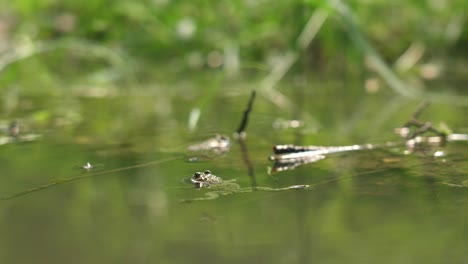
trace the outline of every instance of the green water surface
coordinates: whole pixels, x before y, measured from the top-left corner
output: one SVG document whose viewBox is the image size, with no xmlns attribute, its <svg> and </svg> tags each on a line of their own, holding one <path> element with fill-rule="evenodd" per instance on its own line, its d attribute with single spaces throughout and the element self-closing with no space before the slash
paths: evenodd
<svg viewBox="0 0 468 264">
<path fill-rule="evenodd" d="M 387 96 L 353 96 L 338 88 L 317 94 L 317 90 L 288 88 L 284 90 L 294 104 L 293 109 L 280 109 L 259 92 L 247 127 L 246 152 L 242 153 L 240 145 L 232 135 L 237 128 L 251 90 L 234 87 L 225 87 L 219 89 L 208 102 L 203 104 L 205 95 L 201 87 L 196 93 L 168 97 L 169 102 L 157 95 L 127 94 L 109 98 L 75 98 L 71 105 L 81 119 L 69 125 L 56 125 L 53 117 L 48 125 L 30 127 L 30 131 L 42 134 L 42 139 L 33 142 L 2 145 L 0 151 L 0 195 L 6 196 L 58 180 L 127 167 L 131 168 L 62 183 L 18 197 L 0 202 L 0 263 L 465 263 L 467 259 L 468 237 L 467 218 L 468 188 L 447 186 L 440 182 L 460 183 L 468 179 L 467 143 L 451 143 L 444 147 L 445 157 L 436 158 L 429 154 L 403 155 L 403 149 L 366 151 L 332 156 L 313 164 L 307 164 L 296 169 L 269 175 L 271 148 L 274 144 L 343 145 L 400 140 L 391 130 L 404 123 L 418 103 L 396 97 L 389 101 Z M 185 182 L 194 172 L 206 169 L 225 179 L 234 179 L 243 187 L 255 185 L 276 188 L 299 184 L 311 184 L 309 189 L 278 192 L 255 192 L 226 195 L 214 200 L 180 204 L 183 199 L 202 197 L 207 190 L 198 190 Z M 186 162 L 183 155 L 190 144 L 210 137 L 219 132 L 232 138 L 232 147 L 227 154 L 217 159 L 194 163 Z M 423 118 L 449 124 L 452 128 L 466 131 L 467 126 L 462 107 L 434 104 L 424 113 Z M 297 128 L 273 128 L 279 121 L 301 119 L 303 124 Z M 192 131 L 188 126 L 190 111 L 201 106 L 201 116 Z M 38 109 L 42 104 L 53 105 L 52 99 L 31 98 L 32 105 Z M 100 165 L 88 173 L 79 167 L 88 162 Z M 252 166 L 254 177 L 248 175 L 245 154 Z M 158 110 L 164 102 L 170 108 Z"/>
</svg>

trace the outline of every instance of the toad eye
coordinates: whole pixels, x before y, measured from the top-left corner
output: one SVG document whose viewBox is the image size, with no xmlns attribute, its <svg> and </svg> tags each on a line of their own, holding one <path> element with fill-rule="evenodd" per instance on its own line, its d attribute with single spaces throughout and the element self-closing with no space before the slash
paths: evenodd
<svg viewBox="0 0 468 264">
<path fill-rule="evenodd" d="M 204 175 L 211 175 L 211 171 L 209 170 L 205 170 L 204 173 Z"/>
<path fill-rule="evenodd" d="M 202 173 L 200 172 L 196 172 L 193 174 L 193 178 L 196 179 L 200 179 L 202 177 Z"/>
</svg>

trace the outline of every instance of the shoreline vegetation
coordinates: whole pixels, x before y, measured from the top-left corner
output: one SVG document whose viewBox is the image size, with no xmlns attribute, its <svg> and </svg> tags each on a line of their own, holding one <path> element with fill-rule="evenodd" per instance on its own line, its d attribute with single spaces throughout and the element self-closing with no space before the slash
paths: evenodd
<svg viewBox="0 0 468 264">
<path fill-rule="evenodd" d="M 291 70 L 307 75 L 313 72 L 325 76 L 338 71 L 362 82 L 368 94 L 387 88 L 405 98 L 468 106 L 468 96 L 451 81 L 458 70 L 452 68 L 455 64 L 462 74 L 468 65 L 465 61 L 460 61 L 460 55 L 465 54 L 468 35 L 465 26 L 466 16 L 462 11 L 466 4 L 460 0 L 438 5 L 433 1 L 420 1 L 389 3 L 377 1 L 363 3 L 359 1 L 302 1 L 272 4 L 267 1 L 237 4 L 213 1 L 197 6 L 192 4 L 169 1 L 145 1 L 119 2 L 111 7 L 99 0 L 88 3 L 73 3 L 59 4 L 52 1 L 38 5 L 26 0 L 7 3 L 0 22 L 4 44 L 0 52 L 0 71 L 3 76 L 1 83 L 7 84 L 10 76 L 25 67 L 39 74 L 64 75 L 73 82 L 96 81 L 93 71 L 98 70 L 101 86 L 118 86 L 122 90 L 156 80 L 160 82 L 164 75 L 175 76 L 188 71 L 197 74 L 221 69 L 225 80 L 250 76 L 259 83 L 257 91 L 279 107 L 294 108 L 290 99 L 276 87 Z M 60 69 L 70 67 L 71 59 L 81 70 L 74 75 Z M 37 82 L 39 86 L 51 86 L 51 93 L 62 86 L 52 79 L 52 83 Z M 28 82 L 18 83 L 29 91 Z M 93 96 L 92 90 L 78 92 Z M 158 64 L 164 65 L 164 71 L 160 71 Z M 398 21 L 393 15 L 398 12 Z"/>
</svg>

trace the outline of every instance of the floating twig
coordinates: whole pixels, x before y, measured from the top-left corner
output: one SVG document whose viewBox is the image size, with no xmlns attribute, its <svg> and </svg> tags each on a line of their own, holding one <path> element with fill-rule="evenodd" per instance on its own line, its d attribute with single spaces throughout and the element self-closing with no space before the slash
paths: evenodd
<svg viewBox="0 0 468 264">
<path fill-rule="evenodd" d="M 23 191 L 7 196 L 0 198 L 0 200 L 8 200 L 29 194 L 38 191 L 52 187 L 61 184 L 67 183 L 78 180 L 86 178 L 118 172 L 125 171 L 138 168 L 146 167 L 151 165 L 155 165 L 179 159 L 179 157 L 171 157 L 165 159 L 157 160 L 144 163 L 110 170 L 87 174 L 69 178 L 61 179 L 57 179 L 53 181 L 43 185 L 27 189 Z"/>
</svg>

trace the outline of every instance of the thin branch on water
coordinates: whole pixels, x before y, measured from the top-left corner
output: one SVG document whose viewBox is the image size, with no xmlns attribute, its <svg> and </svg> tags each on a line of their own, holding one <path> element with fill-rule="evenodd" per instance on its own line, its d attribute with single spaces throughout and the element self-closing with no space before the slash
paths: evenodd
<svg viewBox="0 0 468 264">
<path fill-rule="evenodd" d="M 74 177 L 62 179 L 59 179 L 43 185 L 27 189 L 23 191 L 7 196 L 0 198 L 0 200 L 8 200 L 26 195 L 35 192 L 42 190 L 47 189 L 54 186 L 75 181 L 82 179 L 103 175 L 134 169 L 160 164 L 178 159 L 180 157 L 172 157 L 164 159 L 152 161 L 140 164 L 104 171 L 93 173 L 89 173 L 82 175 Z"/>
</svg>

